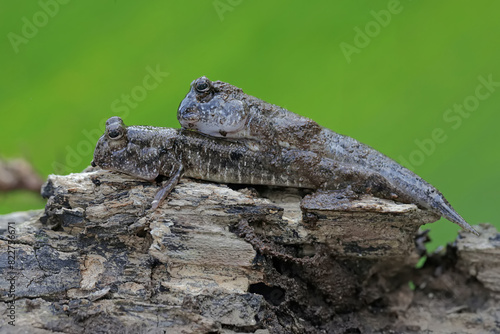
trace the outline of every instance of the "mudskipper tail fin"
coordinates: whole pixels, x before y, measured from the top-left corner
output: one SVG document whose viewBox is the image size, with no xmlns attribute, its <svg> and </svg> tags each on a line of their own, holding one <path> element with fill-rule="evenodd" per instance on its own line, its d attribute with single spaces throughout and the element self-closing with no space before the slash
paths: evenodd
<svg viewBox="0 0 500 334">
<path fill-rule="evenodd" d="M 440 212 L 442 216 L 451 221 L 455 223 L 464 229 L 478 236 L 481 235 L 477 231 L 462 218 L 450 205 L 443 201 L 443 202 L 440 201 L 437 205 L 436 209 Z"/>
</svg>

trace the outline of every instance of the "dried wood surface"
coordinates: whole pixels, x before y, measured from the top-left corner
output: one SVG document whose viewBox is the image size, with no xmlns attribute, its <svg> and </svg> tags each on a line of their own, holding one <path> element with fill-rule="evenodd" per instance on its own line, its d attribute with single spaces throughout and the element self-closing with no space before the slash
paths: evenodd
<svg viewBox="0 0 500 334">
<path fill-rule="evenodd" d="M 500 234 L 489 224 L 480 225 L 481 238 L 463 232 L 455 243 L 439 254 L 425 254 L 426 233 L 417 234 L 420 225 L 434 221 L 439 218 L 414 206 L 344 192 L 307 194 L 296 189 L 246 188 L 237 190 L 224 185 L 184 179 L 155 213 L 149 210 L 157 185 L 120 174 L 98 170 L 64 176 L 51 175 L 41 191 L 48 200 L 45 211 L 11 214 L 0 217 L 1 277 L 12 277 L 7 264 L 8 222 L 14 222 L 17 238 L 9 244 L 16 249 L 15 276 L 16 326 L 8 325 L 7 310 L 0 319 L 0 333 L 363 333 L 500 333 L 500 306 L 497 298 L 500 292 Z M 0 289 L 5 306 L 10 285 L 7 279 L 1 279 Z M 421 256 L 428 256 L 422 269 L 414 268 Z M 409 289 L 410 280 L 416 289 Z"/>
</svg>

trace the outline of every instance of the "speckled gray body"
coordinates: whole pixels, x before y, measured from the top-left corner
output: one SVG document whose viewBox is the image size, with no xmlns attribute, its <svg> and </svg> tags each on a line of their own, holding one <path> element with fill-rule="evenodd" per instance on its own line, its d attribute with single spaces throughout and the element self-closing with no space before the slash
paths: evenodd
<svg viewBox="0 0 500 334">
<path fill-rule="evenodd" d="M 138 126 L 125 126 L 119 117 L 111 117 L 106 124 L 106 130 L 97 143 L 92 164 L 101 168 L 125 173 L 151 181 L 155 180 L 160 174 L 172 179 L 158 193 L 153 204 L 153 208 L 157 207 L 173 188 L 182 175 L 193 178 L 226 183 L 284 186 L 314 189 L 332 190 L 350 188 L 357 192 L 365 192 L 369 190 L 378 197 L 389 198 L 397 195 L 403 202 L 411 202 L 411 198 L 400 192 L 379 174 L 354 165 L 337 163 L 310 151 L 277 147 L 272 148 L 264 147 L 258 144 L 248 145 L 244 142 L 235 142 L 211 137 L 187 130 Z"/>
<path fill-rule="evenodd" d="M 102 168 L 122 172 L 152 181 L 160 175 L 171 177 L 182 167 L 184 176 L 193 178 L 226 183 L 285 186 L 315 189 L 340 189 L 350 186 L 360 191 L 370 188 L 379 189 L 379 194 L 386 193 L 388 197 L 393 192 L 378 174 L 367 173 L 347 164 L 338 164 L 329 159 L 322 158 L 314 152 L 276 147 L 275 149 L 263 148 L 259 145 L 249 145 L 210 137 L 191 131 L 176 129 L 141 126 L 125 126 L 119 117 L 111 117 L 106 124 L 106 130 L 97 143 L 92 164 Z"/>
<path fill-rule="evenodd" d="M 313 121 L 282 108 L 246 94 L 239 88 L 220 81 L 212 82 L 204 76 L 192 82 L 190 90 L 180 105 L 178 111 L 178 120 L 184 128 L 194 130 L 215 137 L 221 137 L 233 140 L 252 140 L 264 147 L 273 147 L 292 148 L 316 153 L 321 158 L 328 158 L 338 164 L 353 166 L 355 169 L 377 175 L 386 180 L 399 198 L 393 198 L 404 202 L 408 201 L 435 212 L 471 232 L 478 234 L 451 206 L 440 192 L 434 187 L 414 173 L 376 150 L 349 137 L 341 135 L 319 125 Z"/>
</svg>

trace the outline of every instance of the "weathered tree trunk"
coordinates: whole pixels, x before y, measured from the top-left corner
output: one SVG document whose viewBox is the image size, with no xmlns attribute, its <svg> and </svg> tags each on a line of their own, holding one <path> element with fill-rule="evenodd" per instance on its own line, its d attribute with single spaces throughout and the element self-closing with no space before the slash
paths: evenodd
<svg viewBox="0 0 500 334">
<path fill-rule="evenodd" d="M 311 194 L 302 199 L 304 192 L 293 189 L 276 189 L 266 188 L 234 190 L 227 186 L 184 179 L 156 212 L 148 211 L 158 186 L 120 174 L 99 170 L 65 176 L 51 175 L 41 191 L 48 200 L 45 211 L 7 215 L 0 218 L 3 233 L 0 240 L 1 292 L 4 308 L 0 321 L 1 333 L 294 333 L 455 332 L 459 333 L 500 332 L 500 306 L 497 298 L 500 291 L 500 235 L 489 225 L 479 226 L 481 238 L 463 232 L 455 243 L 439 254 L 425 254 L 425 232 L 416 237 L 420 225 L 435 221 L 438 217 L 413 205 L 396 203 L 367 196 L 358 197 L 346 192 Z M 415 265 L 424 254 L 429 258 L 421 269 L 415 269 Z"/>
</svg>

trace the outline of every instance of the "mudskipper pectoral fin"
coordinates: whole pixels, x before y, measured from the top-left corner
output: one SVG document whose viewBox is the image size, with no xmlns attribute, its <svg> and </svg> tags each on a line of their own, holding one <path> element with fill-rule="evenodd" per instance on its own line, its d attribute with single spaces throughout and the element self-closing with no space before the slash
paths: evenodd
<svg viewBox="0 0 500 334">
<path fill-rule="evenodd" d="M 178 169 L 175 173 L 175 174 L 171 176 L 167 183 L 161 187 L 156 194 L 153 201 L 152 200 L 152 205 L 151 210 L 154 211 L 159 207 L 164 200 L 171 192 L 178 183 L 183 173 L 183 167 L 181 164 Z"/>
<path fill-rule="evenodd" d="M 343 208 L 349 207 L 354 200 L 359 200 L 359 194 L 354 193 L 350 188 L 343 188 L 345 189 L 333 190 L 318 190 L 312 193 L 305 196 L 301 202 L 301 208 L 303 211 L 314 210 L 327 210 L 325 211 L 343 210 Z"/>
</svg>

